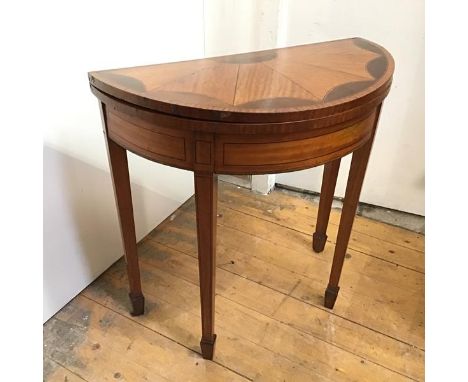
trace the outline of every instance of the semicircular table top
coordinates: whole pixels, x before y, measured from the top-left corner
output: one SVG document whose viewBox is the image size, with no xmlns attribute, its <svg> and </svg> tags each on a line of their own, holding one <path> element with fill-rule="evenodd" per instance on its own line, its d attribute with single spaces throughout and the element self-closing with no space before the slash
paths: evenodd
<svg viewBox="0 0 468 382">
<path fill-rule="evenodd" d="M 230 122 L 257 122 L 260 116 L 262 122 L 296 121 L 321 117 L 353 108 L 358 104 L 371 101 L 389 90 L 395 65 L 390 54 L 381 46 L 361 38 L 347 39 L 248 53 L 163 64 L 89 72 L 90 85 L 110 96 L 146 109 L 182 117 Z"/>
</svg>

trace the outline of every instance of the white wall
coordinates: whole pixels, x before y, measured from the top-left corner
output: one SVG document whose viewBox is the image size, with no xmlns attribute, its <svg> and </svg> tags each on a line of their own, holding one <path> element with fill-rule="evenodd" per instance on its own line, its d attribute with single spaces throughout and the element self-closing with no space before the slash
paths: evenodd
<svg viewBox="0 0 468 382">
<path fill-rule="evenodd" d="M 375 1 L 371 0 L 352 1 L 344 0 L 274 0 L 270 1 L 228 0 L 205 0 L 205 46 L 207 55 L 234 53 L 258 49 L 264 49 L 358 36 L 372 40 L 386 47 L 394 56 L 396 63 L 393 87 L 384 105 L 379 128 L 361 196 L 361 201 L 413 213 L 424 215 L 424 0 Z M 276 182 L 309 190 L 320 191 L 322 167 L 309 170 L 277 175 Z M 350 157 L 343 159 L 335 195 L 344 196 Z"/>
<path fill-rule="evenodd" d="M 47 107 L 47 123 L 44 133 L 44 209 L 43 290 L 44 302 L 43 317 L 45 321 L 78 293 L 123 254 L 97 99 L 90 92 L 87 79 L 87 71 L 203 57 L 203 0 L 142 1 L 124 2 L 106 0 L 102 1 L 58 2 L 44 11 L 42 47 L 43 57 L 33 57 L 39 62 L 45 57 L 49 57 L 48 64 L 38 75 L 45 80 L 41 96 Z M 129 154 L 130 170 L 136 222 L 137 235 L 140 239 L 193 194 L 193 173 L 159 165 Z"/>
<path fill-rule="evenodd" d="M 205 0 L 204 14 L 205 16 L 205 53 L 207 57 L 212 56 L 268 49 L 277 47 L 278 22 L 280 4 L 280 0 L 259 0 L 255 1 L 245 0 Z"/>
<path fill-rule="evenodd" d="M 391 52 L 396 62 L 396 67 L 392 89 L 384 105 L 374 146 L 360 200 L 369 203 L 414 213 L 424 215 L 424 0 L 405 0 L 385 1 L 363 0 L 357 2 L 338 0 L 331 2 L 327 0 L 310 1 L 304 0 L 286 1 L 283 13 L 283 27 L 281 39 L 288 45 L 356 36 L 363 37 L 381 44 Z M 278 175 L 276 182 L 320 192 L 322 168 Z M 344 195 L 350 158 L 343 161 L 338 181 L 336 194 L 340 196 Z"/>
</svg>

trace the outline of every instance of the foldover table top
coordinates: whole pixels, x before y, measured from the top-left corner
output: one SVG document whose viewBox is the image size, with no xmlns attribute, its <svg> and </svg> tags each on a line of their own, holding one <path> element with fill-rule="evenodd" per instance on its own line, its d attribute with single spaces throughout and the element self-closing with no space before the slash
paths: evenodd
<svg viewBox="0 0 468 382">
<path fill-rule="evenodd" d="M 296 121 L 318 118 L 347 110 L 365 102 L 370 102 L 387 91 L 390 85 L 394 67 L 392 56 L 381 46 L 361 38 L 347 39 L 241 54 L 172 63 L 90 72 L 89 77 L 91 85 L 105 93 L 134 105 L 158 112 L 182 117 L 225 122 L 273 122 Z"/>
<path fill-rule="evenodd" d="M 311 242 L 313 251 L 322 252 L 327 240 L 327 229 L 341 157 L 353 153 L 329 280 L 324 296 L 324 306 L 332 310 L 339 292 L 339 282 L 356 210 L 378 122 L 382 103 L 390 89 L 394 67 L 392 56 L 379 45 L 360 38 L 353 38 L 328 42 L 174 63 L 90 72 L 89 79 L 92 91 L 99 100 L 125 253 L 133 315 L 144 314 L 144 298 L 141 286 L 127 157 L 127 150 L 158 163 L 194 171 L 202 328 L 201 351 L 204 358 L 212 359 L 216 340 L 215 327 L 215 299 L 217 192 L 217 174 L 263 174 L 300 170 L 324 164 L 324 169 L 318 216 Z"/>
</svg>

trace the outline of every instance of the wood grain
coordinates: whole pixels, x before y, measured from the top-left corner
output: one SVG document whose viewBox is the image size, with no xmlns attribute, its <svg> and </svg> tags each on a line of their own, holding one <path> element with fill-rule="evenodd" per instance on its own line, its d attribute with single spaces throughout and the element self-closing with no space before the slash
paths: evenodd
<svg viewBox="0 0 468 382">
<path fill-rule="evenodd" d="M 311 240 L 310 236 L 267 221 L 237 212 L 220 204 L 218 223 L 218 263 L 223 268 L 255 282 L 261 280 L 263 284 L 277 291 L 288 294 L 306 303 L 323 309 L 323 289 L 326 285 L 334 250 L 334 244 L 329 244 L 321 255 L 311 252 Z M 338 299 L 334 312 L 381 333 L 386 333 L 404 342 L 420 348 L 424 348 L 424 300 L 414 298 L 424 293 L 424 274 L 349 249 L 345 258 L 346 265 L 343 270 L 342 299 Z M 176 218 L 178 223 L 154 234 L 154 238 L 157 242 L 196 257 L 197 249 L 193 243 L 196 237 L 194 233 L 195 221 L 192 204 L 187 206 L 193 213 L 188 214 L 181 210 Z M 270 305 L 268 298 L 264 303 L 258 299 L 254 302 L 268 310 Z M 366 324 L 366 318 L 373 318 Z M 421 263 L 424 259 L 419 253 Z"/>
<path fill-rule="evenodd" d="M 256 217 L 262 220 L 281 225 L 292 230 L 305 234 L 312 232 L 315 226 L 314 221 L 318 216 L 318 210 L 315 204 L 304 198 L 299 198 L 292 196 L 286 190 L 278 189 L 267 197 L 250 192 L 244 189 L 234 189 L 226 183 L 221 182 L 219 196 L 221 204 L 236 211 Z M 356 215 L 350 240 L 349 248 L 372 257 L 383 260 L 391 264 L 396 264 L 420 272 L 424 272 L 424 263 L 421 259 L 424 251 L 424 236 L 401 228 L 377 222 Z M 330 243 L 335 243 L 339 221 L 341 214 L 339 210 L 333 208 L 330 213 L 330 221 L 328 226 L 329 238 Z"/>
<path fill-rule="evenodd" d="M 184 117 L 227 122 L 272 122 L 297 121 L 335 114 L 339 111 L 350 109 L 376 98 L 390 84 L 394 66 L 392 57 L 385 49 L 372 42 L 358 38 L 340 40 L 257 52 L 174 63 L 89 72 L 89 81 L 92 86 L 113 97 L 150 110 Z"/>
<path fill-rule="evenodd" d="M 340 166 L 341 158 L 324 164 L 324 167 L 322 185 L 320 195 L 320 201 L 316 227 L 313 237 L 313 248 L 315 252 L 319 252 L 323 251 L 328 236 L 326 235 L 336 184 Z"/>
<path fill-rule="evenodd" d="M 424 314 L 415 314 L 414 306 L 424 302 L 424 279 L 422 274 L 403 267 L 390 267 L 388 261 L 351 250 L 343 275 L 342 291 L 333 313 L 322 308 L 320 299 L 333 251 L 333 243 L 329 243 L 321 255 L 310 252 L 310 235 L 295 231 L 302 223 L 293 220 L 305 212 L 315 216 L 319 206 L 277 190 L 267 196 L 256 195 L 220 182 L 220 191 L 218 251 L 217 350 L 213 362 L 206 361 L 199 355 L 200 315 L 196 237 L 195 202 L 191 200 L 140 243 L 141 275 L 147 303 L 146 314 L 138 317 L 130 316 L 126 290 L 127 280 L 124 261 L 120 260 L 45 326 L 45 357 L 61 365 L 49 369 L 46 381 L 64 380 L 58 377 L 75 375 L 78 380 L 149 380 L 178 381 L 182 380 L 331 381 L 381 380 L 386 381 L 424 380 L 424 334 L 418 328 L 418 320 L 424 320 Z M 394 240 L 396 245 L 406 237 L 411 244 L 420 248 L 424 237 L 360 217 L 356 222 L 356 229 L 364 228 L 370 237 Z M 277 209 L 271 214 L 266 211 L 271 197 Z M 252 216 L 255 209 L 260 217 L 265 211 L 265 218 Z M 245 212 L 236 212 L 242 205 L 246 205 Z M 266 220 L 268 214 L 275 222 Z M 331 216 L 340 213 L 333 209 Z"/>
<path fill-rule="evenodd" d="M 190 135 L 154 126 L 149 126 L 143 121 L 139 120 L 123 115 L 115 113 L 108 113 L 107 121 L 108 125 L 108 134 L 109 138 L 116 142 L 121 146 L 139 155 L 160 163 L 182 167 L 190 167 Z"/>
<path fill-rule="evenodd" d="M 296 170 L 313 167 L 328 161 L 337 159 L 355 150 L 369 139 L 373 131 L 374 114 L 371 115 L 355 124 L 350 125 L 339 130 L 318 135 L 312 133 L 273 135 L 257 135 L 248 139 L 243 135 L 220 135 L 216 141 L 215 171 L 219 173 L 243 173 L 256 174 L 273 173 Z"/>
<path fill-rule="evenodd" d="M 304 132 L 260 134 L 217 134 L 215 140 L 212 136 L 206 142 L 201 137 L 204 133 L 182 129 L 170 123 L 166 125 L 162 122 L 152 123 L 139 115 L 133 115 L 111 108 L 107 113 L 108 137 L 119 145 L 143 157 L 159 163 L 190 170 L 198 169 L 200 164 L 213 164 L 215 173 L 232 174 L 260 174 L 299 170 L 312 167 L 348 154 L 362 145 L 368 140 L 373 131 L 374 112 L 363 116 L 358 121 L 345 123 L 322 129 L 313 129 Z M 210 145 L 214 139 L 214 148 Z M 180 126 L 185 123 L 180 120 Z"/>
<path fill-rule="evenodd" d="M 341 127 L 345 127 L 354 122 L 358 122 L 374 111 L 377 106 L 382 103 L 389 91 L 389 86 L 382 88 L 376 98 L 361 103 L 348 110 L 341 110 L 337 107 L 334 114 L 326 115 L 318 115 L 314 118 L 296 121 L 290 120 L 284 117 L 282 123 L 264 122 L 261 113 L 257 117 L 252 116 L 250 120 L 230 123 L 222 121 L 215 121 L 185 118 L 174 115 L 157 112 L 115 98 L 91 86 L 91 92 L 106 105 L 107 109 L 112 112 L 116 111 L 145 121 L 154 125 L 173 129 L 194 131 L 221 134 L 244 134 L 248 135 L 267 134 L 282 134 L 304 132 L 321 129 L 320 133 L 337 130 Z"/>
<path fill-rule="evenodd" d="M 45 355 L 55 360 L 60 360 L 64 367 L 88 381 L 124 380 L 129 381 L 178 381 L 182 380 L 201 381 L 211 380 L 242 381 L 246 379 L 215 363 L 204 363 L 194 354 L 175 342 L 149 329 L 143 327 L 137 322 L 129 319 L 83 296 L 79 296 L 49 321 L 45 328 L 46 346 Z"/>
</svg>

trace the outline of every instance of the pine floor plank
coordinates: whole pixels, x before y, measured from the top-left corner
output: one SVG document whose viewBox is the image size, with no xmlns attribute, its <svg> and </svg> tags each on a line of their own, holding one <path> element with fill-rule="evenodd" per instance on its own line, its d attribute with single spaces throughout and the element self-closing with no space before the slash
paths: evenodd
<svg viewBox="0 0 468 382">
<path fill-rule="evenodd" d="M 79 376 L 73 373 L 69 370 L 65 368 L 48 357 L 44 357 L 44 379 L 50 382 L 82 382 L 86 380 Z"/>
<path fill-rule="evenodd" d="M 80 295 L 78 296 L 49 321 L 45 324 L 45 355 L 87 381 L 202 381 L 246 381 L 246 379 L 215 363 L 205 361 L 195 353 L 178 344 L 99 304 Z"/>
<path fill-rule="evenodd" d="M 217 293 L 255 311 L 273 318 L 288 325 L 299 329 L 354 353 L 367 360 L 373 361 L 391 369 L 418 380 L 423 374 L 423 366 L 424 352 L 410 344 L 406 344 L 370 329 L 333 314 L 322 306 L 323 297 L 316 301 L 317 307 L 295 297 L 295 292 L 300 284 L 291 284 L 289 288 L 283 292 L 277 291 L 268 287 L 269 281 L 265 278 L 255 282 L 224 269 L 224 265 L 220 264 L 217 274 Z M 150 240 L 142 246 L 142 251 L 140 255 L 142 262 L 150 264 L 156 269 L 164 270 L 194 284 L 198 283 L 196 258 L 187 259 L 187 255 Z M 275 272 L 267 268 L 264 273 L 273 280 L 276 276 Z M 352 300 L 350 305 L 352 309 L 359 301 Z M 225 261 L 227 269 L 232 265 L 230 261 Z M 310 316 L 311 320 L 304 320 L 304 315 Z M 328 325 L 331 321 L 334 326 L 332 330 Z"/>
<path fill-rule="evenodd" d="M 336 209 L 332 212 L 329 239 L 324 252 L 316 255 L 311 249 L 311 239 L 318 206 L 305 198 L 295 197 L 288 192 L 276 191 L 265 197 L 221 182 L 219 187 L 216 319 L 217 345 L 214 362 L 205 361 L 200 357 L 199 340 L 201 334 L 194 201 L 190 200 L 145 238 L 139 245 L 143 289 L 146 299 L 146 314 L 135 318 L 130 315 L 124 261 L 120 260 L 44 325 L 44 380 L 49 381 L 297 381 L 424 381 L 424 236 L 357 216 L 343 272 L 340 294 L 333 312 L 323 307 L 323 293 L 328 279 L 334 247 L 334 239 L 340 214 Z"/>
<path fill-rule="evenodd" d="M 126 299 L 126 280 L 123 263 L 105 275 L 85 290 L 84 294 L 93 300 L 97 301 L 155 331 L 171 338 L 195 352 L 199 352 L 200 329 L 199 300 L 198 286 L 160 270 L 142 265 L 142 279 L 144 284 L 147 303 L 145 315 L 138 317 L 131 317 Z M 266 380 L 277 381 L 288 380 L 293 373 L 298 381 L 308 381 L 312 378 L 318 381 L 331 381 L 328 378 L 278 355 L 231 330 L 232 319 L 226 323 L 227 310 L 222 308 L 224 299 L 217 302 L 217 332 L 218 336 L 214 361 L 243 375 L 250 380 L 260 380 L 269 376 Z M 274 371 L 267 370 L 274 364 Z"/>
<path fill-rule="evenodd" d="M 303 215 L 307 218 L 311 216 L 316 219 L 318 211 L 318 204 L 310 201 L 310 196 L 303 194 L 279 188 L 274 190 L 271 194 L 267 195 L 256 193 L 252 194 L 249 190 L 224 182 L 219 183 L 220 196 L 219 201 L 232 203 L 231 197 L 235 200 L 241 200 L 244 205 L 257 208 L 259 207 L 267 213 L 274 216 L 277 221 L 288 222 L 294 224 L 294 219 L 290 219 L 290 216 Z M 384 223 L 360 216 L 356 216 L 353 227 L 354 231 L 369 234 L 383 241 L 389 242 L 419 251 L 424 253 L 425 241 L 424 235 L 396 226 Z M 329 223 L 338 225 L 341 214 L 341 211 L 337 209 L 332 209 Z M 282 211 L 286 212 L 281 217 L 275 214 Z"/>
<path fill-rule="evenodd" d="M 220 207 L 220 212 L 218 232 L 218 264 L 222 268 L 286 293 L 298 284 L 292 295 L 306 302 L 322 308 L 324 290 L 327 284 L 333 254 L 334 246 L 329 242 L 325 253 L 315 254 L 311 249 L 311 238 L 307 235 L 264 220 Z M 343 272 L 340 295 L 333 312 L 348 319 L 422 349 L 424 348 L 424 275 L 420 273 L 350 250 Z M 197 257 L 194 205 L 190 200 L 172 216 L 170 223 L 162 225 L 149 236 L 148 240 L 162 244 Z M 279 272 L 279 268 L 285 268 L 291 273 Z"/>
<path fill-rule="evenodd" d="M 318 210 L 317 205 L 301 198 L 295 198 L 282 192 L 274 192 L 270 195 L 261 195 L 257 194 L 251 195 L 249 191 L 221 182 L 220 187 L 220 204 L 244 213 L 294 229 L 309 235 L 313 234 Z M 361 217 L 356 216 L 351 237 L 349 248 L 419 271 L 424 272 L 424 263 L 421 259 L 424 248 L 424 236 L 416 233 L 386 224 Z M 329 241 L 335 243 L 339 221 L 340 211 L 332 209 L 328 231 Z"/>
<path fill-rule="evenodd" d="M 217 297 L 217 328 L 218 338 L 223 340 L 217 344 L 215 361 L 249 378 L 256 380 L 259 374 L 264 378 L 263 372 L 267 370 L 274 361 L 277 366 L 282 361 L 283 365 L 280 370 L 275 370 L 275 381 L 288 380 L 290 370 L 302 370 L 309 380 L 351 381 L 356 380 L 368 380 L 377 374 L 384 380 L 407 380 L 409 379 L 324 341 L 256 311 L 249 307 L 261 293 L 262 289 L 266 289 L 263 294 L 265 299 L 269 297 L 267 288 L 253 285 L 242 285 L 245 280 L 225 272 L 218 272 L 218 288 L 221 292 Z M 153 301 L 157 301 L 157 309 L 153 310 L 152 303 L 145 317 L 139 317 L 138 320 L 148 326 L 171 337 L 177 336 L 177 341 L 185 344 L 192 349 L 198 349 L 199 330 L 198 326 L 199 318 L 198 287 L 194 282 L 177 277 L 166 271 L 166 267 L 150 265 L 146 260 L 148 252 L 142 265 L 142 277 L 146 295 Z M 123 263 L 120 269 L 108 275 L 105 298 L 115 289 L 125 291 L 126 283 Z M 123 296 L 103 301 L 106 305 L 124 314 L 128 311 Z M 272 301 L 270 309 L 277 310 L 283 301 L 283 297 Z M 87 296 L 94 299 L 102 299 L 96 291 L 89 288 Z M 196 279 L 196 263 L 187 272 L 192 279 Z M 179 318 L 182 312 L 183 319 L 174 321 L 173 317 Z M 190 262 L 191 258 L 186 256 L 185 263 Z M 172 258 L 168 258 L 167 264 L 173 263 Z M 223 293 L 227 283 L 229 290 Z M 242 295 L 236 296 L 237 289 Z"/>
</svg>

